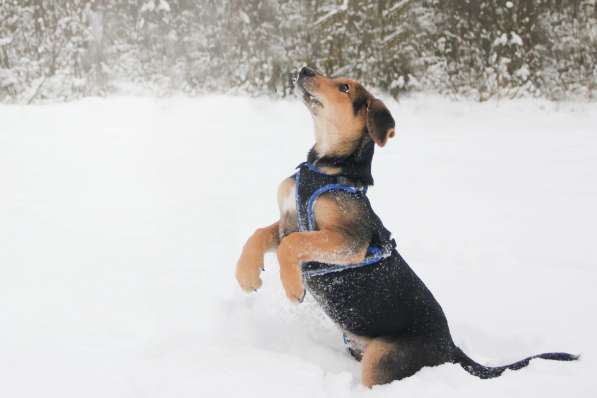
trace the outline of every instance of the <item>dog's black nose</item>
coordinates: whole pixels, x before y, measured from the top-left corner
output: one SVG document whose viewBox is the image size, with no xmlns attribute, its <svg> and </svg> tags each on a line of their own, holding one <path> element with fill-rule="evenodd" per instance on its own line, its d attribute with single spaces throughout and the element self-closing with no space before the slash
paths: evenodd
<svg viewBox="0 0 597 398">
<path fill-rule="evenodd" d="M 316 75 L 316 72 L 312 69 L 307 66 L 306 66 L 301 69 L 299 76 L 310 77 L 312 77 Z"/>
</svg>

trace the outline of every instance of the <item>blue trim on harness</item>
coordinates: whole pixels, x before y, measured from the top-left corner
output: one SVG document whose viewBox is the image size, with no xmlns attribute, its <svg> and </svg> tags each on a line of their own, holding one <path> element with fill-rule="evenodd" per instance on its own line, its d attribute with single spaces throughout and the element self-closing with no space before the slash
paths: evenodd
<svg viewBox="0 0 597 398">
<path fill-rule="evenodd" d="M 304 270 L 303 275 L 311 277 L 314 276 L 325 275 L 331 273 L 344 271 L 346 270 L 360 268 L 368 265 L 372 265 L 377 263 L 382 260 L 390 256 L 391 254 L 382 253 L 374 255 L 365 258 L 362 262 L 354 264 L 330 264 L 324 268 L 312 270 Z M 377 248 L 381 253 L 381 249 L 376 247 Z"/>
<path fill-rule="evenodd" d="M 297 221 L 299 231 L 311 231 L 315 230 L 314 209 L 315 202 L 323 193 L 339 190 L 355 194 L 366 194 L 367 187 L 359 188 L 346 184 L 328 184 L 316 190 L 309 198 L 307 202 L 307 229 L 304 228 L 301 215 L 300 190 L 301 175 L 300 170 L 301 166 L 305 166 L 310 170 L 317 173 L 325 175 L 315 166 L 307 162 L 305 162 L 298 166 L 299 171 L 295 174 L 295 182 Z M 304 276 L 315 276 L 352 269 L 374 264 L 390 256 L 392 251 L 386 252 L 380 247 L 371 245 L 367 251 L 367 256 L 362 262 L 354 264 L 329 264 L 325 268 L 312 270 L 303 271 Z"/>
</svg>

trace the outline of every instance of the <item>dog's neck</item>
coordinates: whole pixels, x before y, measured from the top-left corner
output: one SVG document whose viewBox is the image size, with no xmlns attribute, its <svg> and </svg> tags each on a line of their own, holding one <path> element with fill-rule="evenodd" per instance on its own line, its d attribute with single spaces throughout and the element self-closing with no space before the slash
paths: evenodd
<svg viewBox="0 0 597 398">
<path fill-rule="evenodd" d="M 374 181 L 371 172 L 371 168 L 374 151 L 374 143 L 366 133 L 357 145 L 352 153 L 343 156 L 320 154 L 317 151 L 315 146 L 311 149 L 308 155 L 307 161 L 315 166 L 326 174 L 342 176 L 360 185 L 368 186 L 373 185 Z"/>
</svg>

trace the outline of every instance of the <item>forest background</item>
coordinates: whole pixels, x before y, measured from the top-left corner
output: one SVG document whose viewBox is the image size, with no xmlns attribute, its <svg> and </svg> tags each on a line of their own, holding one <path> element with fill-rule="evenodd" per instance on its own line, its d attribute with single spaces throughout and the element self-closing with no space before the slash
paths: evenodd
<svg viewBox="0 0 597 398">
<path fill-rule="evenodd" d="M 0 102 L 25 103 L 72 100 L 77 98 L 118 93 L 166 96 L 179 93 L 198 95 L 210 92 L 284 97 L 292 92 L 291 78 L 298 67 L 308 63 L 326 74 L 349 76 L 395 97 L 411 92 L 429 92 L 484 101 L 493 98 L 540 97 L 555 100 L 571 99 L 594 100 L 597 94 L 597 12 L 594 0 L 431 0 L 372 1 L 368 0 L 116 0 L 94 1 L 72 0 L 0 0 Z"/>
</svg>

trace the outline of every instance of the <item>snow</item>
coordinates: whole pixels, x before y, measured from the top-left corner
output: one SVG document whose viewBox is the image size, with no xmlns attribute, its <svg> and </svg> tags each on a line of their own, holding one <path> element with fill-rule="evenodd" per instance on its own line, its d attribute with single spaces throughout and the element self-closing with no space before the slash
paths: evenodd
<svg viewBox="0 0 597 398">
<path fill-rule="evenodd" d="M 153 0 L 151 0 L 147 2 L 141 7 L 140 12 L 141 13 L 154 11 L 155 7 L 155 4 Z"/>
<path fill-rule="evenodd" d="M 171 10 L 170 6 L 166 0 L 160 0 L 159 3 L 158 10 L 161 10 L 167 12 L 171 11 Z"/>
<path fill-rule="evenodd" d="M 348 0 L 343 0 L 342 4 L 332 7 L 331 10 L 324 15 L 317 19 L 312 25 L 312 27 L 317 27 L 321 25 L 329 20 L 339 14 L 347 11 L 348 7 Z"/>
<path fill-rule="evenodd" d="M 494 40 L 493 45 L 494 47 L 503 45 L 507 44 L 508 40 L 507 35 L 504 33 L 502 33 L 499 37 Z"/>
<path fill-rule="evenodd" d="M 250 24 L 251 22 L 250 18 L 244 11 L 240 10 L 239 11 L 239 16 L 240 16 L 242 21 L 246 24 Z"/>
<path fill-rule="evenodd" d="M 515 45 L 521 46 L 523 45 L 523 41 L 521 37 L 515 32 L 511 31 L 513 32 L 510 32 L 511 35 L 510 44 Z"/>
<path fill-rule="evenodd" d="M 390 7 L 387 11 L 385 9 L 384 12 L 384 17 L 387 17 L 391 15 L 395 12 L 401 10 L 406 6 L 409 6 L 410 1 L 412 0 L 401 0 L 399 1 L 398 1 Z"/>
<path fill-rule="evenodd" d="M 528 66 L 525 64 L 523 64 L 520 68 L 515 71 L 513 75 L 518 78 L 523 80 L 527 80 L 529 78 L 530 74 L 530 72 Z"/>
<path fill-rule="evenodd" d="M 3 68 L 0 67 L 0 88 L 8 87 L 9 86 L 17 83 L 17 79 L 16 75 L 12 70 Z"/>
<path fill-rule="evenodd" d="M 529 367 L 494 380 L 479 380 L 453 364 L 424 369 L 413 377 L 368 391 L 360 385 L 359 365 L 345 352 L 339 333 L 309 297 L 298 307 L 287 302 L 279 283 L 275 257 L 267 257 L 263 289 L 249 296 L 239 290 L 232 275 L 241 246 L 254 228 L 270 224 L 276 216 L 276 185 L 304 159 L 313 137 L 307 111 L 297 102 L 215 96 L 194 99 L 111 98 L 41 106 L 0 106 L 0 396 L 7 397 L 397 397 L 563 397 L 593 397 L 597 392 L 596 294 L 597 156 L 597 110 L 594 104 L 556 104 L 530 100 L 477 104 L 423 96 L 389 104 L 398 122 L 398 136 L 375 155 L 374 168 L 375 185 L 369 195 L 376 210 L 397 237 L 399 250 L 436 296 L 448 316 L 455 341 L 472 357 L 486 364 L 503 364 L 533 353 L 561 350 L 584 355 L 577 364 L 534 360 Z"/>
<path fill-rule="evenodd" d="M 392 32 L 384 37 L 383 40 L 384 43 L 389 43 L 393 41 L 401 35 L 402 35 L 404 34 L 404 30 L 401 29 L 397 29 Z"/>
</svg>

